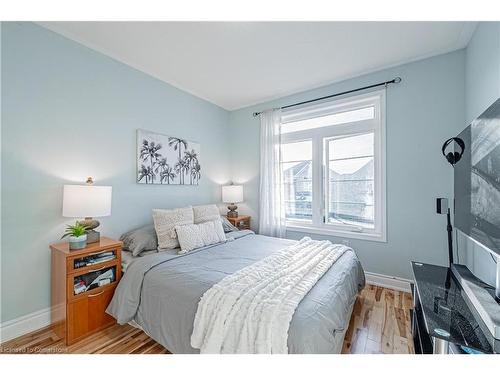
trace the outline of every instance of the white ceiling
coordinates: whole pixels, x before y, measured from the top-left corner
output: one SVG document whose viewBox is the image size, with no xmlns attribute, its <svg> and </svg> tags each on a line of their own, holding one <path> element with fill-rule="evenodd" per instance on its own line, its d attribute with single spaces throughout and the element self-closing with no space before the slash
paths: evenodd
<svg viewBox="0 0 500 375">
<path fill-rule="evenodd" d="M 463 48 L 467 45 L 475 28 L 475 23 L 467 22 L 39 22 L 43 26 L 159 79 L 229 110 L 233 110 L 324 85 L 369 72 Z"/>
</svg>

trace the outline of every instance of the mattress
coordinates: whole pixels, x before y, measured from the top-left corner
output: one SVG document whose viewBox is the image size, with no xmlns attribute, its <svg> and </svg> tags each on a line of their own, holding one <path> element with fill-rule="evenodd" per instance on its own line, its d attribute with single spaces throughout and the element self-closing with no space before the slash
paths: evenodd
<svg viewBox="0 0 500 375">
<path fill-rule="evenodd" d="M 128 265 L 127 271 L 124 275 L 107 310 L 121 325 L 135 320 L 146 333 L 173 353 L 199 353 L 190 344 L 194 318 L 197 310 L 198 303 L 203 293 L 227 275 L 235 272 L 295 242 L 295 241 L 256 235 L 250 231 L 241 231 L 234 234 L 234 240 L 221 244 L 204 248 L 182 255 L 158 253 L 140 257 Z M 353 305 L 357 294 L 365 285 L 364 272 L 353 250 L 349 250 L 343 254 L 323 276 L 302 300 L 295 311 L 288 332 L 288 353 L 341 353 L 342 341 L 348 326 Z"/>
</svg>

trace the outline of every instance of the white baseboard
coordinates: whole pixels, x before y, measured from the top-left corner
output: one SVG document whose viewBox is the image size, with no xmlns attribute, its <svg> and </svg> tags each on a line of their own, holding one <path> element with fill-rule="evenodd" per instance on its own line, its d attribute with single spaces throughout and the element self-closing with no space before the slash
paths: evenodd
<svg viewBox="0 0 500 375">
<path fill-rule="evenodd" d="M 26 315 L 0 324 L 0 344 L 10 340 L 45 327 L 49 326 L 51 322 L 51 308 L 46 308 Z"/>
<path fill-rule="evenodd" d="M 368 272 L 365 272 L 366 280 L 367 283 L 370 284 L 400 291 L 411 292 L 410 284 L 412 281 L 407 279 L 391 276 Z"/>
</svg>

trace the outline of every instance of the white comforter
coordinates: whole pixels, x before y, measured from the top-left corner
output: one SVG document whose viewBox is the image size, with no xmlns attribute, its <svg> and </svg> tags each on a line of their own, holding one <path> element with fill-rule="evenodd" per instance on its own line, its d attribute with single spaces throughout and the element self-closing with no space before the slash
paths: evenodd
<svg viewBox="0 0 500 375">
<path fill-rule="evenodd" d="M 191 345 L 202 353 L 288 353 L 287 343 L 289 326 L 294 312 L 300 302 L 308 292 L 340 256 L 349 248 L 342 245 L 335 245 L 328 241 L 316 241 L 306 237 L 297 243 L 271 255 L 226 277 L 205 292 L 199 303 L 194 322 Z"/>
</svg>

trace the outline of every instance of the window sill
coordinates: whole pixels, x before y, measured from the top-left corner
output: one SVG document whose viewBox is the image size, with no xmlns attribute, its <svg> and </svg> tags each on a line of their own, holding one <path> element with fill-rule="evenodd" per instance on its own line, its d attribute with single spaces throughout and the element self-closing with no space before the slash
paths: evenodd
<svg viewBox="0 0 500 375">
<path fill-rule="evenodd" d="M 315 234 L 323 235 L 356 239 L 372 241 L 379 242 L 387 242 L 386 239 L 385 233 L 362 232 L 358 232 L 343 230 L 325 228 L 321 228 L 304 225 L 290 224 L 286 224 L 286 231 L 293 232 L 297 232 Z"/>
</svg>

